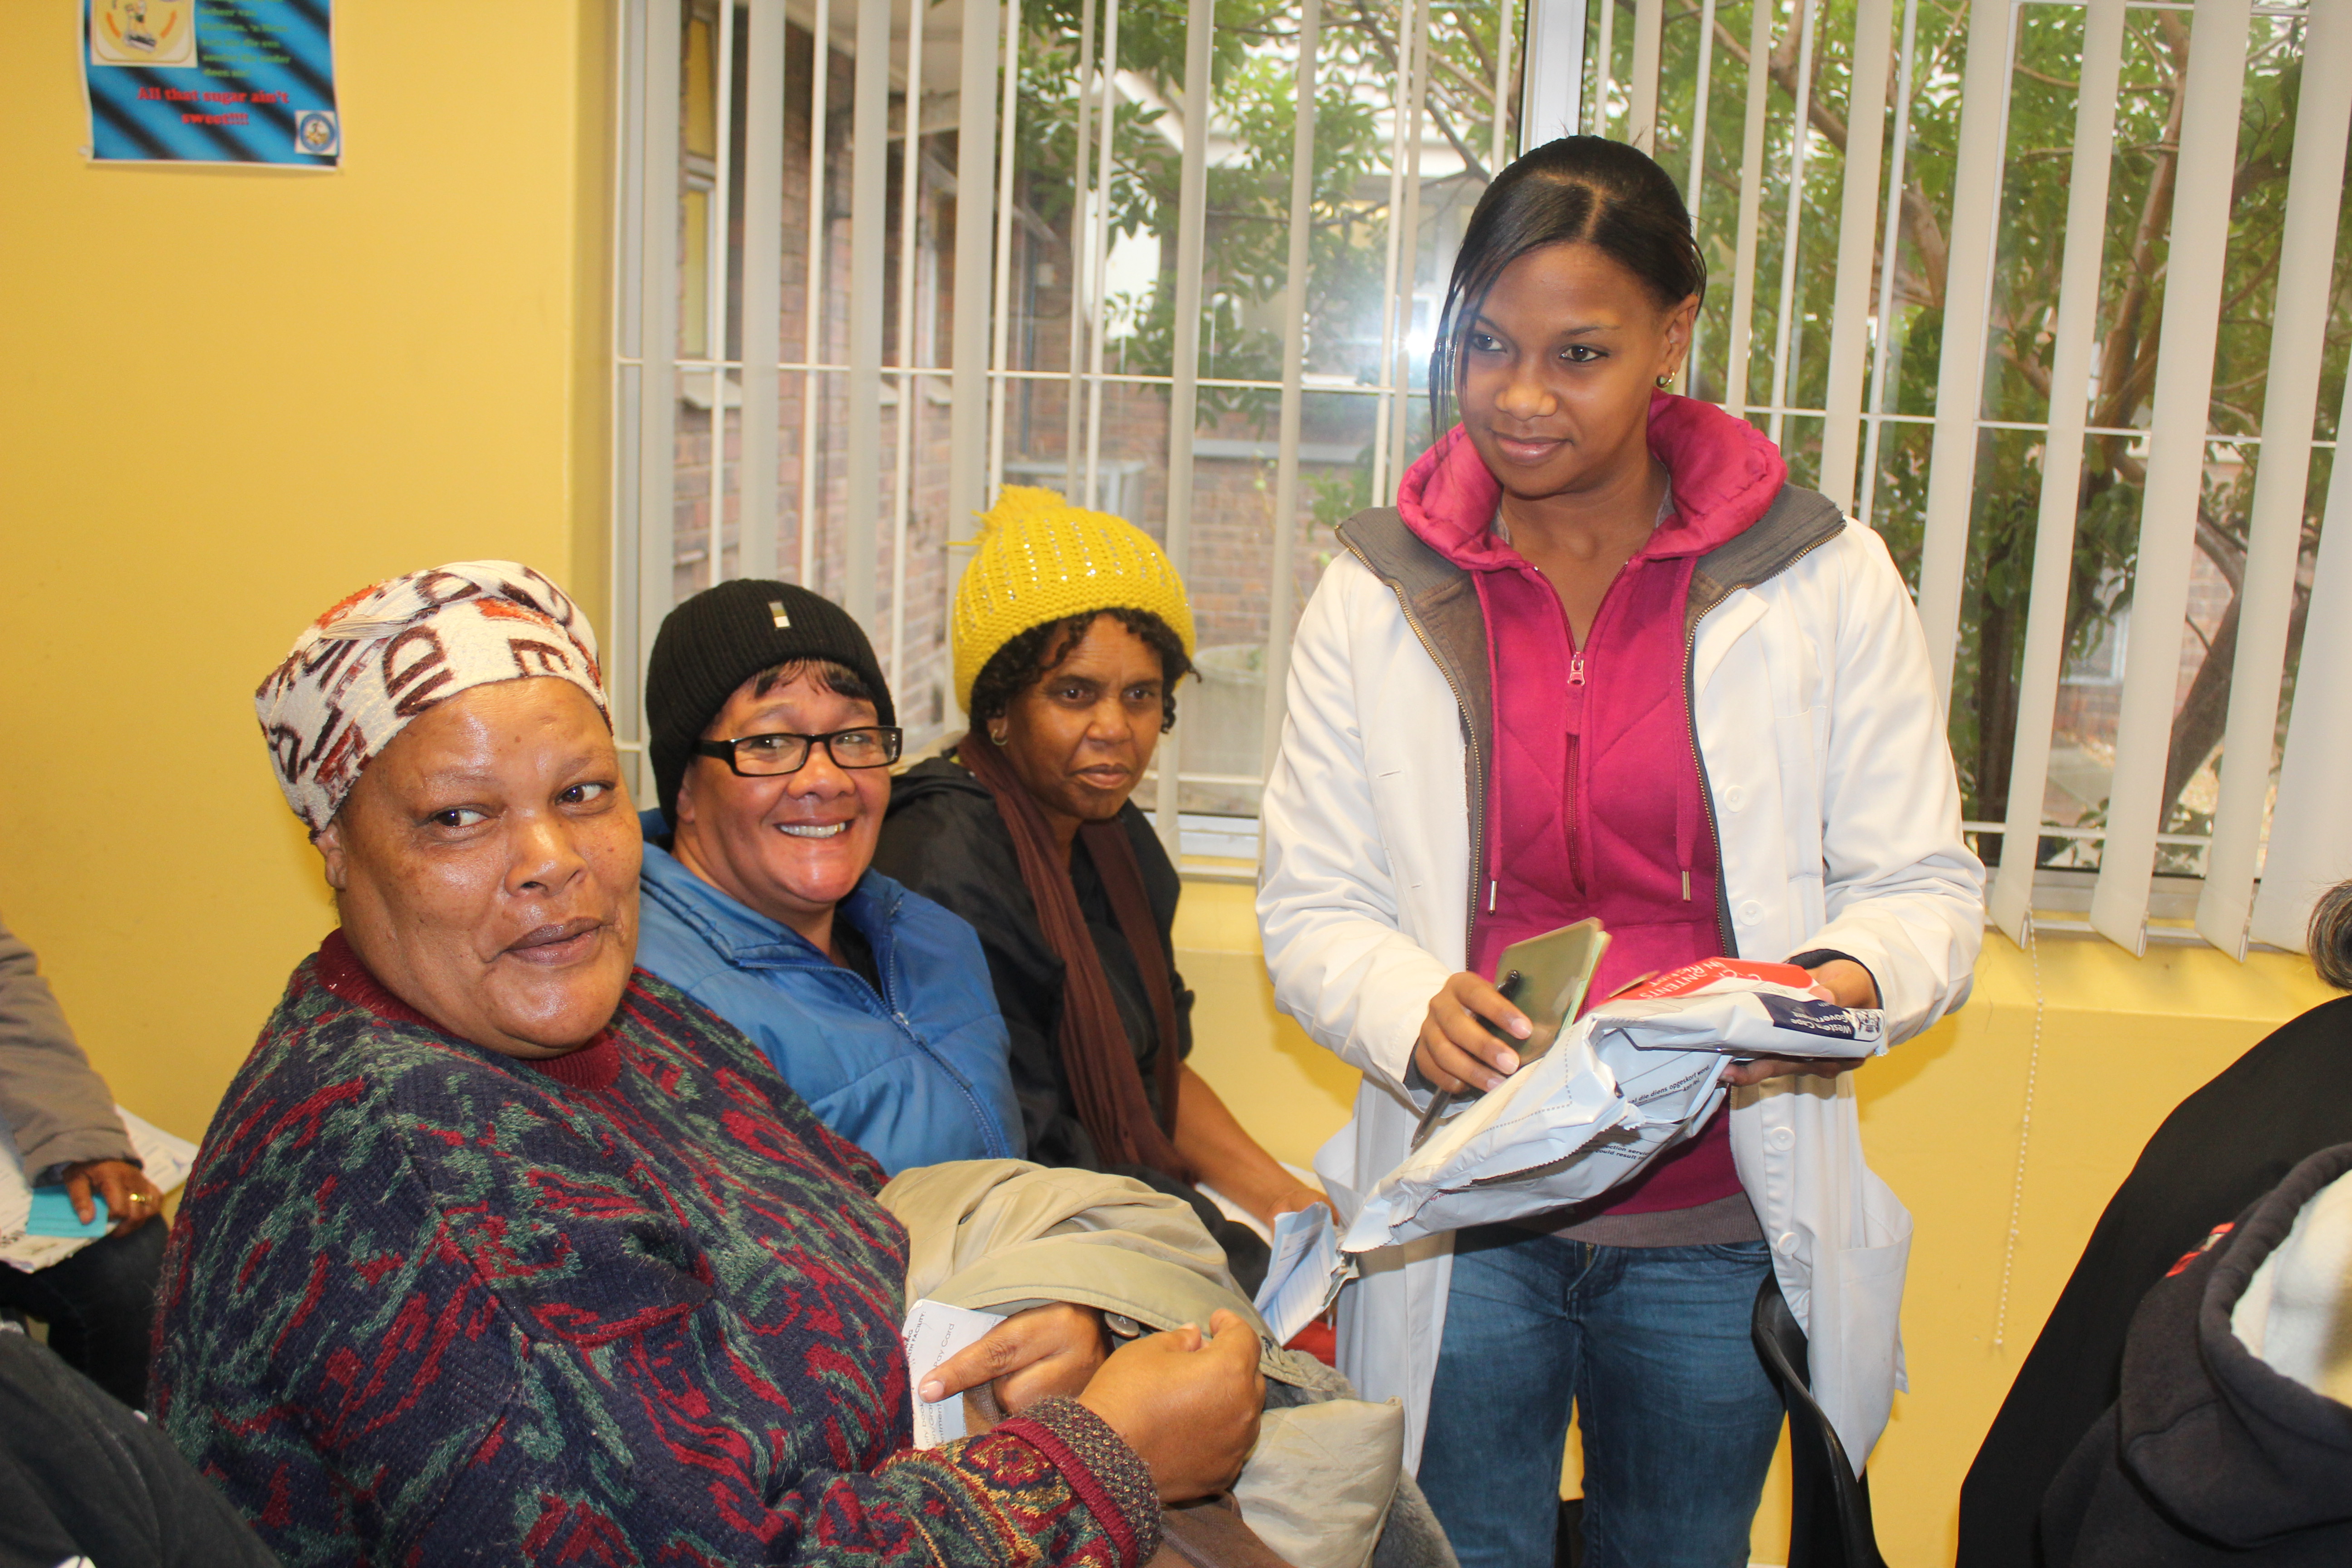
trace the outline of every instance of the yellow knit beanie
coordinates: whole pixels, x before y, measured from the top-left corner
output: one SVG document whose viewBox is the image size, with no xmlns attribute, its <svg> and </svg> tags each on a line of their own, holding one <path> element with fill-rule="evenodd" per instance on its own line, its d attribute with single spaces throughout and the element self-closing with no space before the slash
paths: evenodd
<svg viewBox="0 0 2352 1568">
<path fill-rule="evenodd" d="M 1007 485 L 994 508 L 981 516 L 982 537 L 958 587 L 951 617 L 957 702 L 969 710 L 973 685 L 991 658 L 1022 632 L 1064 617 L 1114 608 L 1148 611 L 1173 629 L 1189 657 L 1195 651 L 1194 623 L 1183 584 L 1160 544 L 1120 518 L 1076 507 L 1053 490 Z"/>
</svg>

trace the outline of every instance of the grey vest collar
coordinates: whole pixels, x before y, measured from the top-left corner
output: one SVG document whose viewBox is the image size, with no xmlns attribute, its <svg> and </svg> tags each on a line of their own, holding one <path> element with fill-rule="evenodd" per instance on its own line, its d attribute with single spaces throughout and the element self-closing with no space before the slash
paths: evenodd
<svg viewBox="0 0 2352 1568">
<path fill-rule="evenodd" d="M 1446 680 L 1456 700 L 1465 741 L 1470 839 L 1469 946 L 1474 946 L 1483 876 L 1487 766 L 1493 746 L 1494 706 L 1484 615 L 1470 572 L 1451 563 L 1410 531 L 1393 507 L 1360 510 L 1338 528 L 1338 533 L 1349 551 L 1395 594 L 1409 626 Z M 1694 637 L 1698 621 L 1737 590 L 1752 587 L 1780 574 L 1843 531 L 1841 509 L 1818 492 L 1786 484 L 1767 512 L 1743 532 L 1697 560 L 1685 616 L 1686 637 Z M 1714 830 L 1712 800 L 1706 799 L 1709 826 Z"/>
<path fill-rule="evenodd" d="M 1465 730 L 1482 750 L 1491 740 L 1493 706 L 1483 613 L 1469 572 L 1452 563 L 1407 529 L 1394 507 L 1360 511 L 1337 529 L 1350 552 L 1396 594 L 1409 624 L 1448 680 L 1464 710 Z M 1781 573 L 1843 530 L 1841 510 L 1819 492 L 1786 484 L 1771 506 L 1755 524 L 1697 560 L 1686 613 L 1686 630 L 1736 591 L 1752 587 Z"/>
</svg>

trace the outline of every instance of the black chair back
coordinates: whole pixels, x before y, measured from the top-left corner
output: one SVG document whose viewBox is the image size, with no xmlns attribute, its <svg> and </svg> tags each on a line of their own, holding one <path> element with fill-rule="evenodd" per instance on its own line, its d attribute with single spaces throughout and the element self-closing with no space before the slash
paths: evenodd
<svg viewBox="0 0 2352 1568">
<path fill-rule="evenodd" d="M 1887 1568 L 1875 1542 L 1866 1477 L 1857 1477 L 1832 1425 L 1811 1392 L 1807 1341 L 1772 1276 L 1768 1274 L 1755 1301 L 1750 1334 L 1766 1371 L 1781 1392 L 1789 1416 L 1793 1482 L 1791 1534 L 1787 1568 Z"/>
</svg>

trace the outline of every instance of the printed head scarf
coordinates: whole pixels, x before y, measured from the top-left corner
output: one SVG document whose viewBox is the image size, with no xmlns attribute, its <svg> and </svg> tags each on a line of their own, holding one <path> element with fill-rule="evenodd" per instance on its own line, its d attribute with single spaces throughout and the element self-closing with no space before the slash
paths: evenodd
<svg viewBox="0 0 2352 1568">
<path fill-rule="evenodd" d="M 256 710 L 282 789 L 291 808 L 315 834 L 332 819 L 363 768 L 413 720 L 436 704 L 476 686 L 532 677 L 564 679 L 585 692 L 611 725 L 593 630 L 570 597 L 541 573 L 515 562 L 458 562 L 381 582 L 331 606 L 299 637 L 288 657 L 256 690 Z"/>
</svg>

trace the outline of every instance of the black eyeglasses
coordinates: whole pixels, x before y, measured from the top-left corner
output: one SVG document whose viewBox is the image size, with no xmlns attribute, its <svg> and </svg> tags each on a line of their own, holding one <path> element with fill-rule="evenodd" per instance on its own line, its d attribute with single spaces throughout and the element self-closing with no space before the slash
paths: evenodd
<svg viewBox="0 0 2352 1568">
<path fill-rule="evenodd" d="M 817 735 L 777 732 L 698 742 L 694 752 L 727 762 L 731 771 L 740 776 L 772 776 L 792 774 L 806 764 L 814 746 L 822 742 L 835 764 L 842 769 L 859 769 L 887 766 L 899 759 L 904 731 L 896 726 L 865 726 Z"/>
</svg>

